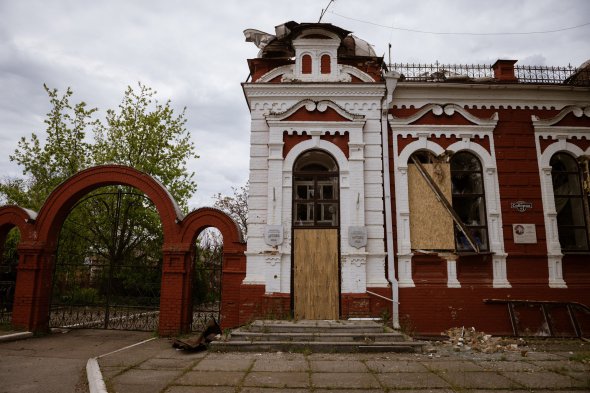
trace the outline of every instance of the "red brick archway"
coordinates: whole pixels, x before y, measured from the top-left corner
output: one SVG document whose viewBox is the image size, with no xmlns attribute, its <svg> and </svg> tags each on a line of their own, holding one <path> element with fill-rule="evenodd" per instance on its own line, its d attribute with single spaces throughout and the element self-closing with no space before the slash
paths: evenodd
<svg viewBox="0 0 590 393">
<path fill-rule="evenodd" d="M 134 187 L 145 194 L 154 204 L 161 219 L 164 237 L 159 333 L 163 335 L 177 334 L 190 331 L 191 312 L 190 307 L 192 263 L 191 255 L 197 235 L 207 227 L 217 227 L 224 237 L 224 273 L 227 267 L 228 274 L 245 270 L 244 244 L 239 229 L 233 220 L 219 210 L 206 208 L 195 211 L 185 218 L 175 201 L 163 185 L 150 176 L 133 168 L 119 165 L 106 165 L 89 168 L 76 174 L 58 186 L 50 195 L 42 207 L 38 215 L 17 206 L 0 207 L 0 247 L 3 247 L 5 238 L 9 230 L 16 226 L 22 232 L 19 247 L 19 261 L 12 324 L 16 327 L 34 331 L 45 331 L 48 326 L 52 274 L 58 237 L 61 227 L 71 208 L 79 200 L 94 189 L 111 185 L 122 185 Z M 229 327 L 237 324 L 237 308 L 239 303 L 222 299 L 222 305 L 227 304 L 228 310 L 223 310 L 223 327 Z M 232 298 L 232 293 L 239 291 L 240 280 L 235 285 L 231 279 L 226 285 L 228 297 Z"/>
</svg>

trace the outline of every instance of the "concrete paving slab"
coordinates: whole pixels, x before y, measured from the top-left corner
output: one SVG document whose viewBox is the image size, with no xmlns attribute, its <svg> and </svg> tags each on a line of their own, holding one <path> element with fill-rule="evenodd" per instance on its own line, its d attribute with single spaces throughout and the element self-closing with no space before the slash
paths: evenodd
<svg viewBox="0 0 590 393">
<path fill-rule="evenodd" d="M 584 363 L 567 360 L 557 360 L 545 361 L 532 361 L 531 363 L 542 368 L 546 370 L 552 371 L 556 370 L 565 371 L 585 371 L 590 373 L 590 364 L 584 364 Z"/>
<path fill-rule="evenodd" d="M 111 386 L 124 385 L 137 385 L 142 386 L 157 387 L 161 390 L 172 382 L 183 373 L 179 370 L 148 370 L 132 369 L 107 381 Z"/>
<path fill-rule="evenodd" d="M 385 360 L 381 360 L 377 361 L 366 361 L 366 364 L 369 369 L 375 372 L 383 373 L 402 372 L 428 372 L 427 368 L 420 362 L 399 361 Z"/>
<path fill-rule="evenodd" d="M 137 366 L 138 369 L 150 369 L 154 370 L 165 369 L 170 369 L 181 370 L 187 367 L 192 364 L 196 360 L 188 359 L 181 359 L 159 358 L 151 358 L 142 363 Z"/>
<path fill-rule="evenodd" d="M 134 384 L 130 385 L 124 384 L 117 384 L 108 386 L 108 392 L 111 393 L 160 393 L 163 387 L 159 385 L 138 385 Z"/>
<path fill-rule="evenodd" d="M 237 386 L 242 380 L 245 374 L 244 372 L 228 371 L 189 371 L 183 375 L 174 382 L 175 385 L 184 385 L 207 386 Z"/>
<path fill-rule="evenodd" d="M 115 376 L 127 369 L 124 367 L 101 367 L 100 370 L 104 381 L 111 379 Z"/>
<path fill-rule="evenodd" d="M 235 393 L 235 387 L 221 387 L 201 386 L 203 387 L 195 386 L 172 386 L 163 392 L 166 393 Z"/>
<path fill-rule="evenodd" d="M 428 388 L 450 388 L 450 384 L 445 381 L 433 373 L 427 372 L 422 372 L 416 373 L 389 373 L 377 374 L 377 377 L 383 385 L 391 389 L 405 389 Z"/>
<path fill-rule="evenodd" d="M 253 359 L 235 359 L 230 361 L 222 359 L 211 359 L 207 358 L 200 361 L 193 367 L 193 370 L 198 371 L 245 371 L 249 370 L 252 365 L 254 361 Z"/>
<path fill-rule="evenodd" d="M 88 359 L 138 342 L 150 337 L 152 333 L 96 330 L 72 330 L 66 333 L 56 333 L 24 340 L 0 344 L 0 388 L 4 392 L 37 393 L 41 391 L 45 393 L 82 392 L 87 392 L 86 363 Z"/>
<path fill-rule="evenodd" d="M 305 372 L 309 370 L 309 365 L 307 361 L 303 357 L 295 359 L 291 359 L 284 357 L 270 356 L 269 358 L 257 359 L 253 366 L 252 371 L 256 372 L 261 371 L 290 372 Z"/>
<path fill-rule="evenodd" d="M 386 391 L 382 389 L 337 389 L 338 393 L 381 393 Z M 334 393 L 334 389 L 316 389 L 315 388 L 314 393 Z M 427 392 L 421 391 L 421 393 L 425 393 Z M 405 393 L 407 392 L 402 392 Z"/>
<path fill-rule="evenodd" d="M 368 389 L 381 388 L 381 386 L 373 374 L 369 373 L 355 373 L 352 372 L 348 373 L 313 373 L 311 376 L 312 385 L 317 388 L 329 388 Z"/>
<path fill-rule="evenodd" d="M 297 388 L 292 389 L 286 388 L 271 388 L 249 387 L 244 387 L 239 393 L 309 393 L 313 391 L 311 389 Z M 333 389 L 330 393 L 334 393 Z M 360 393 L 357 390 L 356 393 Z M 317 390 L 314 391 L 317 392 Z"/>
<path fill-rule="evenodd" d="M 369 371 L 366 365 L 362 361 L 358 360 L 345 360 L 341 361 L 327 360 L 311 360 L 310 363 L 310 368 L 313 373 L 320 372 L 367 372 Z"/>
<path fill-rule="evenodd" d="M 296 388 L 308 388 L 310 385 L 308 372 L 252 372 L 248 374 L 243 383 L 244 386 L 251 387 Z"/>
<path fill-rule="evenodd" d="M 464 361 L 446 360 L 444 361 L 433 361 L 421 362 L 425 367 L 431 370 L 448 371 L 485 371 L 482 367 L 475 363 L 471 361 Z"/>
<path fill-rule="evenodd" d="M 535 372 L 543 369 L 541 367 L 529 362 L 521 361 L 486 361 L 478 363 L 484 370 L 501 371 Z"/>
<path fill-rule="evenodd" d="M 522 388 L 523 386 L 495 372 L 490 371 L 476 372 L 450 371 L 446 371 L 439 374 L 440 377 L 448 381 L 453 386 L 465 389 L 515 389 Z"/>
<path fill-rule="evenodd" d="M 551 372 L 535 373 L 501 372 L 502 374 L 527 388 L 561 389 L 578 388 L 590 388 L 590 387 L 586 381 L 581 381 L 571 377 Z"/>
</svg>

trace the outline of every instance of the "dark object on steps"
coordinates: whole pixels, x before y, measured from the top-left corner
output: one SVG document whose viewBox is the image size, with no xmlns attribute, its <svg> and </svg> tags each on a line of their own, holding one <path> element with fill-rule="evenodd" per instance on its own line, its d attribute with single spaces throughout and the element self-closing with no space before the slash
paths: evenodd
<svg viewBox="0 0 590 393">
<path fill-rule="evenodd" d="M 177 338 L 173 339 L 172 345 L 174 348 L 181 349 L 189 351 L 201 351 L 206 349 L 208 343 L 215 340 L 216 336 L 222 333 L 222 331 L 216 320 L 212 318 L 207 323 L 204 331 L 200 333 L 197 337 L 187 338 L 182 340 Z"/>
</svg>

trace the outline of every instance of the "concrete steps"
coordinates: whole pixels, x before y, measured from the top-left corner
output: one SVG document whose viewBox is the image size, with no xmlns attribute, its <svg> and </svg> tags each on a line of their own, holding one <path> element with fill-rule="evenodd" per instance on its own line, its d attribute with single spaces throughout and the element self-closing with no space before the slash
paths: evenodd
<svg viewBox="0 0 590 393">
<path fill-rule="evenodd" d="M 251 352 L 293 351 L 300 352 L 308 351 L 313 352 L 421 352 L 424 343 L 413 341 L 402 334 L 373 321 L 328 320 L 310 321 L 305 321 L 256 321 L 233 331 L 229 337 L 221 341 L 215 341 L 210 344 L 210 350 L 222 352 L 236 351 Z"/>
</svg>

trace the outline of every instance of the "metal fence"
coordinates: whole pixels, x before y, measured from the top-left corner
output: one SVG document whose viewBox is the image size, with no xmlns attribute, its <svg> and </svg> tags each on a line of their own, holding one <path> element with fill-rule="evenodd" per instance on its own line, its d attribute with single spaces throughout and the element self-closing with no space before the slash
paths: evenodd
<svg viewBox="0 0 590 393">
<path fill-rule="evenodd" d="M 389 70 L 395 71 L 401 74 L 401 81 L 412 82 L 444 82 L 467 83 L 492 83 L 497 82 L 491 65 L 469 64 L 443 64 L 436 62 L 432 64 L 412 63 L 397 63 L 389 64 Z M 563 67 L 541 66 L 525 66 L 515 65 L 514 70 L 518 83 L 586 86 L 590 86 L 590 67 L 578 68 L 570 66 Z"/>
</svg>

